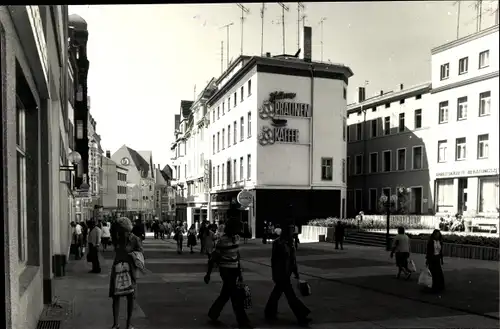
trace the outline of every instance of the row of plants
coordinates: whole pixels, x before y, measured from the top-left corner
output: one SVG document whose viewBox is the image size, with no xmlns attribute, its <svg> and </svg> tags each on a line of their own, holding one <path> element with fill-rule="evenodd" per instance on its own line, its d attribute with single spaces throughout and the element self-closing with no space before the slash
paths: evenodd
<svg viewBox="0 0 500 329">
<path fill-rule="evenodd" d="M 344 219 L 342 221 L 347 229 L 352 228 L 357 228 L 365 230 L 381 230 L 386 229 L 386 221 L 369 220 L 365 220 L 359 221 L 356 219 Z M 389 228 L 392 229 L 396 229 L 401 226 L 405 227 L 405 229 L 412 229 L 416 230 L 429 229 L 434 228 L 422 223 L 414 222 L 408 222 L 401 218 L 392 218 L 391 216 Z M 327 227 L 335 227 L 340 219 L 336 218 L 327 218 L 325 219 L 315 219 L 308 222 L 308 225 L 312 226 Z"/>
<path fill-rule="evenodd" d="M 477 236 L 467 235 L 445 234 L 447 235 L 443 235 L 443 243 L 456 244 L 477 246 L 499 248 L 499 239 L 495 237 Z M 417 234 L 419 235 L 407 234 L 411 239 L 428 240 L 431 234 Z"/>
</svg>

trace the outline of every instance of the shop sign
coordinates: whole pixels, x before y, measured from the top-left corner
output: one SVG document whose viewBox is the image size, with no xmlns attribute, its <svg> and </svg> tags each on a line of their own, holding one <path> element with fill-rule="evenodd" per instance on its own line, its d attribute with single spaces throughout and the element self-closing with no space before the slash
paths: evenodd
<svg viewBox="0 0 500 329">
<path fill-rule="evenodd" d="M 436 173 L 436 177 L 440 178 L 451 177 L 477 176 L 494 175 L 498 175 L 499 172 L 499 168 L 487 168 L 485 169 L 473 169 L 457 171 L 439 172 Z"/>
<path fill-rule="evenodd" d="M 41 63 L 44 75 L 45 81 L 48 85 L 48 54 L 44 31 L 39 6 L 26 6 L 27 13 L 30 24 L 34 34 L 34 37 L 38 53 Z"/>
<path fill-rule="evenodd" d="M 211 161 L 209 160 L 205 160 L 204 163 L 204 182 L 203 180 L 205 191 L 207 191 L 210 189 L 211 175 Z"/>
<path fill-rule="evenodd" d="M 247 207 L 251 205 L 253 201 L 253 197 L 252 193 L 246 190 L 241 190 L 237 196 L 237 200 L 240 205 L 244 207 Z"/>
</svg>

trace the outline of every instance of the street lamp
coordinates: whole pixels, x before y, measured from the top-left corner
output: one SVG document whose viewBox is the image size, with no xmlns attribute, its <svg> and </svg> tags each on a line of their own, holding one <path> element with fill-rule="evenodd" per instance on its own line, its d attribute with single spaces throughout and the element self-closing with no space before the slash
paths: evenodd
<svg viewBox="0 0 500 329">
<path fill-rule="evenodd" d="M 398 198 L 398 196 L 394 194 L 389 198 L 385 195 L 380 196 L 380 201 L 385 208 L 387 217 L 386 218 L 386 249 L 388 252 L 391 248 L 390 233 L 390 219 L 391 207 L 395 206 L 397 202 Z"/>
</svg>

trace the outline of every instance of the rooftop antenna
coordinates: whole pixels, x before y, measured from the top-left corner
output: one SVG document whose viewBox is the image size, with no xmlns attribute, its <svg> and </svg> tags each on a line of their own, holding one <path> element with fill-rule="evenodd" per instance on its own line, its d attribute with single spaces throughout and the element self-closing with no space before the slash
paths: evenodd
<svg viewBox="0 0 500 329">
<path fill-rule="evenodd" d="M 193 89 L 194 96 L 193 100 L 196 101 L 196 83 L 194 86 L 194 91 Z"/>
<path fill-rule="evenodd" d="M 303 30 L 305 26 L 305 22 L 307 18 L 307 16 L 308 15 L 304 14 L 301 16 L 302 26 L 302 30 Z"/>
<path fill-rule="evenodd" d="M 297 5 L 297 19 L 298 17 L 297 24 L 297 29 L 298 27 L 297 34 L 297 49 L 300 49 L 300 32 L 301 14 L 301 10 L 302 12 L 305 8 L 302 2 L 298 2 Z"/>
<path fill-rule="evenodd" d="M 457 33 L 457 39 L 459 39 L 460 22 L 461 5 L 461 1 L 459 0 L 454 2 L 454 5 L 458 5 L 457 22 L 457 30 L 456 35 Z"/>
<path fill-rule="evenodd" d="M 264 13 L 266 9 L 265 3 L 262 3 L 262 6 L 260 11 L 261 21 L 261 55 L 263 55 L 263 51 L 264 37 Z"/>
<path fill-rule="evenodd" d="M 221 55 L 220 53 L 221 57 L 221 75 L 224 72 L 223 68 L 224 52 L 224 43 L 225 42 L 221 41 Z"/>
<path fill-rule="evenodd" d="M 321 31 L 321 40 L 320 45 L 321 43 L 321 61 L 323 61 L 323 27 L 324 21 L 328 20 L 327 19 L 326 17 L 322 17 L 320 20 L 319 25 L 320 23 Z"/>
<path fill-rule="evenodd" d="M 227 50 L 227 57 L 226 55 L 227 63 L 227 67 L 229 67 L 229 53 L 230 49 L 229 47 L 229 43 L 230 27 L 235 24 L 232 22 L 230 23 L 225 25 L 219 28 L 221 29 L 226 28 L 227 38 L 226 42 Z"/>
<path fill-rule="evenodd" d="M 249 14 L 251 12 L 246 7 L 239 3 L 237 3 L 237 5 L 241 10 L 241 18 L 240 16 L 241 24 L 241 39 L 240 52 L 242 56 L 243 54 L 243 48 L 244 42 L 243 44 L 244 30 L 244 26 L 245 14 Z"/>
<path fill-rule="evenodd" d="M 283 45 L 283 54 L 285 54 L 285 11 L 289 12 L 289 7 L 287 7 L 284 3 L 280 2 L 278 2 L 282 9 L 282 15 L 281 19 L 282 27 Z"/>
</svg>

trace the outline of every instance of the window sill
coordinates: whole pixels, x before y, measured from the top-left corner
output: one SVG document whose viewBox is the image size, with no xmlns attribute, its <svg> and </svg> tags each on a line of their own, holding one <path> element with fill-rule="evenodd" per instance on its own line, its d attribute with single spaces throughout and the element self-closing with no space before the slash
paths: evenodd
<svg viewBox="0 0 500 329">
<path fill-rule="evenodd" d="M 26 291 L 35 277 L 39 269 L 39 267 L 35 266 L 29 266 L 28 264 L 19 277 L 19 297 L 23 296 Z"/>
<path fill-rule="evenodd" d="M 480 70 L 481 69 L 487 68 L 491 65 L 487 64 L 488 65 L 481 66 L 480 65 L 478 69 Z"/>
<path fill-rule="evenodd" d="M 490 116 L 490 113 L 486 113 L 488 114 L 479 114 L 479 117 L 485 117 Z"/>
<path fill-rule="evenodd" d="M 333 178 L 321 178 L 321 181 L 333 181 Z"/>
<path fill-rule="evenodd" d="M 446 124 L 449 122 L 447 121 L 441 121 L 437 123 L 441 124 Z"/>
<path fill-rule="evenodd" d="M 446 160 L 442 160 L 441 162 L 439 159 L 437 163 L 447 163 L 447 161 Z"/>
<path fill-rule="evenodd" d="M 467 119 L 467 117 L 462 117 L 464 118 L 457 118 L 457 121 L 466 121 Z"/>
<path fill-rule="evenodd" d="M 465 72 L 459 72 L 459 76 L 464 75 L 468 73 L 468 71 L 463 71 Z"/>
<path fill-rule="evenodd" d="M 449 76 L 445 77 L 441 77 L 440 80 L 440 81 L 444 81 L 449 79 Z"/>
<path fill-rule="evenodd" d="M 460 159 L 455 159 L 455 161 L 466 161 L 466 158 L 462 158 Z"/>
<path fill-rule="evenodd" d="M 481 160 L 487 160 L 490 158 L 487 156 L 483 157 L 479 157 L 476 159 Z"/>
</svg>

